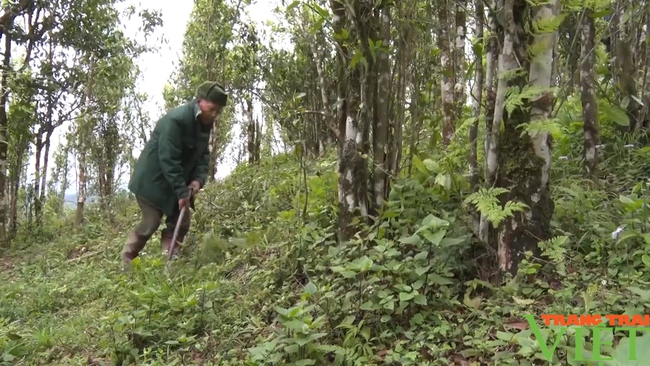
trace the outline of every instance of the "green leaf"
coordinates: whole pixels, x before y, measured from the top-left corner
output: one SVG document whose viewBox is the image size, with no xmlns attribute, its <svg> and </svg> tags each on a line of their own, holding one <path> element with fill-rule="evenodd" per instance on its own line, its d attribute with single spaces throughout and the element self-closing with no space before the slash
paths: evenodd
<svg viewBox="0 0 650 366">
<path fill-rule="evenodd" d="M 23 338 L 19 335 L 15 333 L 10 332 L 5 335 L 5 336 L 11 340 L 15 340 L 14 341 L 22 339 Z"/>
<path fill-rule="evenodd" d="M 627 287 L 627 291 L 628 290 L 633 293 L 640 296 L 642 301 L 650 301 L 650 291 L 648 290 L 643 290 L 637 287 Z"/>
<path fill-rule="evenodd" d="M 623 203 L 627 205 L 633 205 L 637 202 L 636 201 L 624 195 L 619 195 L 619 200 Z"/>
<path fill-rule="evenodd" d="M 648 254 L 644 254 L 642 257 L 642 260 L 646 267 L 650 268 L 650 256 Z"/>
<path fill-rule="evenodd" d="M 351 61 L 350 60 L 349 68 L 353 70 L 357 63 L 358 63 L 363 59 L 364 59 L 363 53 L 359 50 L 356 50 L 356 52 Z"/>
<path fill-rule="evenodd" d="M 423 324 L 425 319 L 424 320 L 424 316 L 420 313 L 416 313 L 411 319 L 411 322 L 416 325 Z"/>
<path fill-rule="evenodd" d="M 446 220 L 444 220 L 437 217 L 434 215 L 430 214 L 424 218 L 421 225 L 423 229 L 424 228 L 435 229 L 448 227 L 451 224 Z"/>
<path fill-rule="evenodd" d="M 436 246 L 439 246 L 446 233 L 446 230 L 439 230 L 432 234 L 426 231 L 423 235 L 430 243 Z"/>
<path fill-rule="evenodd" d="M 392 210 L 388 210 L 384 212 L 383 211 L 382 218 L 384 219 L 398 217 L 400 213 L 398 211 Z"/>
<path fill-rule="evenodd" d="M 608 119 L 617 124 L 624 127 L 629 126 L 630 122 L 626 111 L 617 106 L 613 105 L 610 105 L 605 108 L 603 112 L 607 115 Z"/>
<path fill-rule="evenodd" d="M 484 39 L 481 38 L 477 39 L 472 43 L 472 47 L 474 55 L 475 55 L 475 59 L 482 60 L 483 50 L 483 40 Z"/>
<path fill-rule="evenodd" d="M 297 344 L 292 344 L 285 347 L 284 350 L 287 354 L 295 354 L 299 352 L 300 348 Z"/>
<path fill-rule="evenodd" d="M 452 238 L 446 237 L 442 239 L 439 245 L 441 247 L 448 247 L 458 245 L 466 241 L 464 240 L 466 239 Z"/>
<path fill-rule="evenodd" d="M 604 11 L 593 12 L 589 15 L 594 19 L 598 18 L 602 18 L 607 16 L 613 14 L 613 9 L 602 10 Z"/>
<path fill-rule="evenodd" d="M 356 316 L 354 315 L 349 315 L 336 327 L 344 327 L 349 326 L 353 324 L 356 318 Z"/>
<path fill-rule="evenodd" d="M 389 310 L 394 310 L 395 301 L 393 300 L 391 300 L 383 304 L 383 308 Z"/>
<path fill-rule="evenodd" d="M 448 174 L 438 174 L 435 179 L 435 183 L 443 187 L 448 191 L 451 187 L 452 183 L 452 179 L 450 175 Z"/>
<path fill-rule="evenodd" d="M 413 293 L 401 292 L 400 291 L 399 297 L 400 301 L 407 301 L 413 299 L 415 295 Z"/>
<path fill-rule="evenodd" d="M 420 280 L 415 281 L 411 286 L 413 290 L 418 290 L 423 286 L 424 282 L 422 279 L 418 279 Z"/>
<path fill-rule="evenodd" d="M 314 341 L 323 337 L 327 335 L 327 333 L 312 333 L 307 337 L 311 340 L 309 341 Z"/>
<path fill-rule="evenodd" d="M 287 6 L 286 11 L 287 12 L 291 11 L 293 9 L 299 5 L 301 1 L 297 0 L 295 1 L 294 1 L 289 5 Z"/>
<path fill-rule="evenodd" d="M 285 309 L 281 307 L 277 306 L 275 306 L 274 309 L 277 313 L 283 316 L 286 316 L 288 313 L 288 309 Z"/>
<path fill-rule="evenodd" d="M 429 253 L 427 252 L 429 251 L 423 251 L 419 253 L 414 257 L 415 262 L 416 261 L 423 260 L 427 258 Z"/>
<path fill-rule="evenodd" d="M 415 273 L 419 276 L 421 276 L 429 270 L 431 266 L 429 265 L 430 266 L 423 267 L 419 267 L 415 269 Z"/>
<path fill-rule="evenodd" d="M 630 339 L 628 336 L 621 339 L 614 352 L 615 365 L 627 366 L 625 365 L 635 366 L 643 364 L 650 358 L 650 336 L 646 335 L 641 336 L 637 333 L 635 342 L 636 342 L 635 348 L 630 346 Z M 636 354 L 632 354 L 633 348 L 636 352 Z"/>
<path fill-rule="evenodd" d="M 416 156 L 414 156 L 412 161 L 417 170 L 425 174 L 429 174 L 429 172 L 423 162 Z"/>
<path fill-rule="evenodd" d="M 307 330 L 309 326 L 302 321 L 297 319 L 296 319 L 291 320 L 286 322 L 283 322 L 282 325 L 287 328 L 292 330 L 299 331 Z"/>
<path fill-rule="evenodd" d="M 429 172 L 436 172 L 439 168 L 439 164 L 436 162 L 430 159 L 425 159 L 423 162 L 423 163 L 428 171 Z"/>
<path fill-rule="evenodd" d="M 399 239 L 399 242 L 403 244 L 411 244 L 415 245 L 420 243 L 421 241 L 420 237 L 417 235 L 413 235 L 408 237 L 402 238 Z"/>
<path fill-rule="evenodd" d="M 323 8 L 319 5 L 315 3 L 312 3 L 312 6 L 321 17 L 326 18 L 329 16 L 329 13 Z"/>
<path fill-rule="evenodd" d="M 314 283 L 310 281 L 304 288 L 305 292 L 310 294 L 311 295 L 315 294 L 318 290 L 315 284 Z"/>
<path fill-rule="evenodd" d="M 414 301 L 416 304 L 423 305 L 427 305 L 427 300 L 425 296 L 420 294 L 419 294 L 414 297 Z"/>
<path fill-rule="evenodd" d="M 428 276 L 429 282 L 433 284 L 444 285 L 450 285 L 454 283 L 451 279 L 444 277 L 434 273 L 429 273 Z"/>
</svg>

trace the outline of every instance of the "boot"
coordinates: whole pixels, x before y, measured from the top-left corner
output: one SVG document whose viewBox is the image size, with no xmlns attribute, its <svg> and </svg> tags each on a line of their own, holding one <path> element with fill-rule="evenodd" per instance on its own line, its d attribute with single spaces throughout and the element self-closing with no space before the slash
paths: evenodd
<svg viewBox="0 0 650 366">
<path fill-rule="evenodd" d="M 146 240 L 139 238 L 135 232 L 130 232 L 127 241 L 124 246 L 123 250 L 121 254 L 124 265 L 126 270 L 130 269 L 131 261 L 137 257 L 146 244 Z"/>
</svg>

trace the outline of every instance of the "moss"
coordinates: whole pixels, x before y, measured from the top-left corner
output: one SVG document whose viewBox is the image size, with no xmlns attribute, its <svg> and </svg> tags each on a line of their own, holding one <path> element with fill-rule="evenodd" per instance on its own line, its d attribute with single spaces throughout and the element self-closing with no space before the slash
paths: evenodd
<svg viewBox="0 0 650 366">
<path fill-rule="evenodd" d="M 554 209 L 554 205 L 550 195 L 549 187 L 540 187 L 544 161 L 535 154 L 531 138 L 526 134 L 522 135 L 516 126 L 529 121 L 529 116 L 526 112 L 519 110 L 512 114 L 506 122 L 505 128 L 500 137 L 498 158 L 499 166 L 497 173 L 497 186 L 506 188 L 511 191 L 502 198 L 502 203 L 513 201 L 525 203 L 531 209 L 526 213 L 518 213 L 508 222 L 504 223 L 500 230 L 505 231 L 504 242 L 509 249 L 507 254 L 512 265 L 509 272 L 515 273 L 524 256 L 524 252 L 529 251 L 533 252 L 535 256 L 540 256 L 540 250 L 537 245 L 539 241 L 548 239 L 552 235 L 550 223 Z M 533 196 L 537 191 L 541 193 L 537 201 L 533 201 Z"/>
</svg>

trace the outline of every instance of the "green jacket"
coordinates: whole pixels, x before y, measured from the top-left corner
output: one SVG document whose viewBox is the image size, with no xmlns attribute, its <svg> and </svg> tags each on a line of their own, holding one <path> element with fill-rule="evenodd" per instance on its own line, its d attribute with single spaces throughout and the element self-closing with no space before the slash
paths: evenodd
<svg viewBox="0 0 650 366">
<path fill-rule="evenodd" d="M 159 208 L 167 216 L 172 216 L 174 211 L 178 209 L 178 199 L 189 197 L 189 184 L 194 180 L 198 181 L 203 188 L 207 177 L 209 158 L 209 148 L 210 129 L 198 121 L 200 111 L 196 99 L 191 102 L 171 110 L 158 121 L 149 140 L 138 158 L 129 182 L 129 190 L 135 195 L 144 199 Z"/>
</svg>

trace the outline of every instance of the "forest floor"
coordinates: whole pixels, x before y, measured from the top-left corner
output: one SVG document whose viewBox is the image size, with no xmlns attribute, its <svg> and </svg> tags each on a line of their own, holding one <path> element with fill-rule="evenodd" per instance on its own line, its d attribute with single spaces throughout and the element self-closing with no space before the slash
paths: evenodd
<svg viewBox="0 0 650 366">
<path fill-rule="evenodd" d="M 158 236 L 152 239 L 130 273 L 122 270 L 120 252 L 128 231 L 137 219 L 137 205 L 116 199 L 112 222 L 98 208 L 89 208 L 83 230 L 70 230 L 73 216 L 52 215 L 37 229 L 21 233 L 12 251 L 0 257 L 0 363 L 10 365 L 266 365 L 381 365 L 524 365 L 553 364 L 573 356 L 574 338 L 564 335 L 554 352 L 555 362 L 546 363 L 524 314 L 644 313 L 650 301 L 648 262 L 643 226 L 648 217 L 642 194 L 612 195 L 612 191 L 588 189 L 579 179 L 555 189 L 557 239 L 549 243 L 546 252 L 551 263 L 525 266 L 523 275 L 499 285 L 487 282 L 484 275 L 476 275 L 478 263 L 471 248 L 475 245 L 463 222 L 457 199 L 442 196 L 438 188 L 426 188 L 422 180 L 404 181 L 399 189 L 399 208 L 386 211 L 383 220 L 349 243 L 339 244 L 334 241 L 332 204 L 336 202 L 336 173 L 312 174 L 331 170 L 331 157 L 310 165 L 308 220 L 299 217 L 303 203 L 296 194 L 301 184 L 292 157 L 277 157 L 254 168 L 238 168 L 229 179 L 207 188 L 193 217 L 194 226 L 181 259 L 173 263 L 171 275 L 166 274 Z M 613 240 L 610 233 L 621 224 L 629 225 L 620 240 Z M 561 329 L 541 327 L 550 345 Z M 603 354 L 623 353 L 623 348 L 601 347 Z M 422 238 L 414 232 L 425 227 Z M 622 361 L 610 365 L 633 365 Z"/>
</svg>

